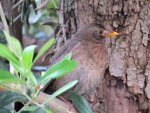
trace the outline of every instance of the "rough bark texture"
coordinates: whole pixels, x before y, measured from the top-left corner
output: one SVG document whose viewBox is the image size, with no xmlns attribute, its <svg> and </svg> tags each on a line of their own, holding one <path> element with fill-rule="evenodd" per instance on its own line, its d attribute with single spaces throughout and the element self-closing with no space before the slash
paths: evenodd
<svg viewBox="0 0 150 113">
<path fill-rule="evenodd" d="M 120 35 L 119 35 L 117 39 L 108 39 L 109 61 L 109 67 L 104 78 L 102 83 L 99 85 L 97 93 L 98 100 L 96 104 L 92 105 L 95 113 L 149 113 L 150 111 L 150 60 L 149 61 L 150 51 L 150 1 L 148 0 L 68 0 L 60 0 L 59 22 L 61 26 L 57 34 L 57 38 L 61 36 L 64 41 L 70 37 L 76 32 L 78 28 L 90 22 L 96 22 L 112 30 L 118 31 Z"/>
</svg>

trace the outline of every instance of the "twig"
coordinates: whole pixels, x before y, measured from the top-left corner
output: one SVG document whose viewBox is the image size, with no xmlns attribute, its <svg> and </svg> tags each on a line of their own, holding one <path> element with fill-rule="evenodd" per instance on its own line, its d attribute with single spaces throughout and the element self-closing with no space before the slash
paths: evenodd
<svg viewBox="0 0 150 113">
<path fill-rule="evenodd" d="M 59 5 L 61 5 L 60 8 L 61 8 L 60 11 L 61 11 L 59 15 L 60 19 L 61 23 L 60 21 L 61 24 L 63 35 L 64 42 L 66 42 L 66 35 L 65 30 L 64 17 L 64 0 L 62 0 L 61 4 Z"/>
<path fill-rule="evenodd" d="M 0 2 L 0 14 L 2 22 L 4 26 L 4 29 L 10 34 L 8 25 L 7 24 L 7 23 L 4 12 L 2 7 L 1 0 Z M 10 64 L 10 72 L 13 73 L 14 73 L 14 69 L 11 63 Z"/>
<path fill-rule="evenodd" d="M 23 2 L 26 0 L 21 0 L 15 4 L 12 8 L 13 9 L 14 9 Z"/>
<path fill-rule="evenodd" d="M 4 28 L 9 34 L 9 30 L 6 19 L 5 18 L 5 17 L 1 3 L 0 1 L 0 14 L 3 25 L 4 23 Z"/>
<path fill-rule="evenodd" d="M 21 16 L 21 14 L 18 15 L 18 16 L 14 18 L 13 23 L 15 23 Z"/>
<path fill-rule="evenodd" d="M 55 113 L 68 113 L 72 112 L 70 111 L 68 106 L 62 101 L 56 98 L 55 98 L 50 101 L 48 103 L 50 110 Z M 38 103 L 42 103 L 43 101 L 44 100 L 48 98 L 50 96 L 46 94 L 45 94 L 41 92 L 40 93 L 38 97 L 34 102 L 35 104 L 35 102 Z"/>
<path fill-rule="evenodd" d="M 35 10 L 39 10 L 46 6 L 48 4 L 49 0 L 45 0 L 40 6 L 35 9 Z"/>
<path fill-rule="evenodd" d="M 24 107 L 23 107 L 16 113 L 21 113 L 25 106 L 26 107 L 27 106 L 32 103 L 33 100 L 31 100 L 27 102 L 24 106 Z"/>
</svg>

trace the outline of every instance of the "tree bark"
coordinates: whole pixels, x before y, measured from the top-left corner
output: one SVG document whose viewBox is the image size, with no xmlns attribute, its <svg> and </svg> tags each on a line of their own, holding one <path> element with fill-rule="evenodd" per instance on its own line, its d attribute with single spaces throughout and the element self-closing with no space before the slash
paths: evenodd
<svg viewBox="0 0 150 113">
<path fill-rule="evenodd" d="M 2 4 L 4 12 L 6 17 L 9 21 L 11 24 L 11 19 L 13 19 L 13 20 L 19 15 L 18 8 L 16 8 L 13 10 L 12 8 L 13 4 L 13 0 L 2 0 Z M 20 18 L 18 19 L 16 19 L 18 20 L 14 22 L 13 25 L 9 25 L 9 27 L 11 35 L 12 35 L 17 38 L 20 42 L 22 45 L 22 23 Z"/>
<path fill-rule="evenodd" d="M 105 77 L 98 87 L 97 94 L 98 100 L 95 104 L 91 105 L 95 113 L 150 113 L 150 58 L 149 60 L 150 52 L 150 42 L 149 44 L 150 36 L 150 0 L 68 0 L 59 0 L 60 4 L 59 19 L 60 27 L 59 31 L 56 36 L 61 37 L 64 41 L 73 35 L 77 31 L 79 27 L 81 27 L 86 24 L 92 22 L 96 22 L 106 27 L 111 30 L 117 31 L 120 34 L 117 39 L 108 39 L 109 63 L 109 67 L 106 71 Z"/>
<path fill-rule="evenodd" d="M 19 40 L 22 45 L 23 45 L 22 38 L 22 23 L 20 17 L 15 23 L 14 21 L 14 25 L 11 27 L 11 31 L 13 35 L 14 36 Z M 17 17 L 20 13 L 19 13 L 17 8 L 16 7 L 13 11 L 13 19 Z"/>
</svg>

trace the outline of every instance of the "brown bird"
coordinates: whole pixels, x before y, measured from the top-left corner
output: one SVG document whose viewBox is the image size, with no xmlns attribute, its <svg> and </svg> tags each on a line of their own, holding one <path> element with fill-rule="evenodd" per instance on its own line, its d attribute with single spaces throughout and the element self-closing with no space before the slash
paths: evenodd
<svg viewBox="0 0 150 113">
<path fill-rule="evenodd" d="M 46 93 L 50 93 L 52 88 L 53 92 L 57 90 L 68 83 L 74 80 L 78 80 L 78 82 L 71 90 L 85 97 L 85 98 L 91 94 L 96 88 L 98 85 L 98 84 L 103 77 L 104 75 L 104 73 L 108 65 L 108 56 L 107 49 L 105 43 L 106 36 L 108 36 L 110 35 L 105 33 L 107 30 L 103 27 L 100 25 L 96 23 L 91 23 L 87 25 L 86 25 L 77 31 L 77 32 L 72 39 L 68 40 L 64 45 L 52 58 L 52 63 L 50 66 L 52 65 L 60 60 L 69 53 L 71 52 L 72 54 L 72 59 L 76 59 L 78 63 L 77 68 L 72 72 L 60 78 L 53 81 L 52 84 L 49 85 L 44 88 L 44 92 Z M 68 96 L 68 93 L 64 93 L 63 96 Z M 110 34 L 113 36 L 114 32 Z"/>
</svg>

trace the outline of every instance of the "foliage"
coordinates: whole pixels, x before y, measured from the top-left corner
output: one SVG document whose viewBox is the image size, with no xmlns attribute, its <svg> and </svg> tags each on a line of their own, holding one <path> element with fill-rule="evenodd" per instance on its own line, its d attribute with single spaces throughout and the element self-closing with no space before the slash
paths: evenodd
<svg viewBox="0 0 150 113">
<path fill-rule="evenodd" d="M 17 7 L 18 4 L 18 7 L 20 14 L 21 21 L 24 23 L 23 26 L 23 34 L 29 34 L 34 37 L 37 35 L 38 35 L 39 30 L 41 32 L 43 32 L 49 36 L 53 33 L 55 27 L 56 27 L 58 19 L 57 15 L 57 11 L 55 10 L 57 7 L 57 0 L 46 0 L 43 2 L 40 1 L 42 0 L 27 0 L 20 2 L 16 2 L 16 4 L 12 7 Z M 50 26 L 46 23 L 53 23 Z"/>
<path fill-rule="evenodd" d="M 71 92 L 70 97 L 73 103 L 73 104 L 75 107 L 79 112 L 80 113 L 93 113 L 92 109 L 90 108 L 87 102 L 83 97 L 78 94 L 74 93 L 76 92 Z"/>
<path fill-rule="evenodd" d="M 34 100 L 39 97 L 38 96 L 40 92 L 41 89 L 51 80 L 62 76 L 67 73 L 71 71 L 76 67 L 77 63 L 75 60 L 70 60 L 71 56 L 71 54 L 69 54 L 60 61 L 53 66 L 44 73 L 42 73 L 39 80 L 37 80 L 34 74 L 31 69 L 31 68 L 36 61 L 54 42 L 54 38 L 53 38 L 46 43 L 41 49 L 34 59 L 33 59 L 35 47 L 37 46 L 33 45 L 29 46 L 24 49 L 22 49 L 20 42 L 15 38 L 11 36 L 5 31 L 4 31 L 8 44 L 8 48 L 5 44 L 0 44 L 0 56 L 7 59 L 12 65 L 16 73 L 12 73 L 6 70 L 2 69 L 0 69 L 0 86 L 10 91 L 1 92 L 0 95 L 0 99 L 1 103 L 2 101 L 4 102 L 0 104 L 1 109 L 0 110 L 6 110 L 6 105 L 8 106 L 9 105 L 13 102 L 20 101 L 26 105 L 17 113 L 19 113 L 22 111 L 34 111 L 38 109 L 38 108 L 42 108 L 46 113 L 51 113 L 51 111 L 50 111 L 44 107 L 48 101 L 49 101 L 62 93 L 72 87 L 77 83 L 77 80 L 71 82 L 64 86 L 60 89 L 49 96 L 49 98 L 45 100 L 42 104 L 36 103 Z M 28 105 L 32 103 L 33 105 L 31 106 Z"/>
</svg>

